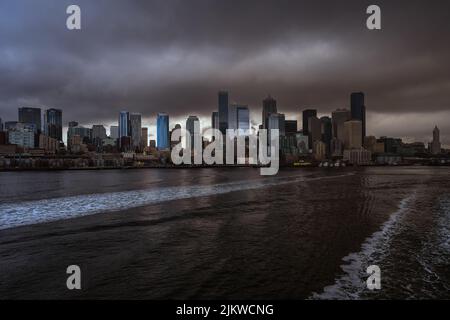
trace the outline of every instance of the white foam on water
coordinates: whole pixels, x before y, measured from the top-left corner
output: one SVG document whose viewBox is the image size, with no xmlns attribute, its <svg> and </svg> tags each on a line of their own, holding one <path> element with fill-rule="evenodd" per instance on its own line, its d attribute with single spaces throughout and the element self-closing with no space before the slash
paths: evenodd
<svg viewBox="0 0 450 320">
<path fill-rule="evenodd" d="M 415 192 L 402 200 L 399 205 L 398 210 L 392 214 L 389 219 L 382 225 L 381 229 L 373 234 L 363 242 L 360 252 L 352 253 L 341 259 L 346 263 L 340 266 L 343 271 L 343 275 L 336 279 L 334 284 L 324 288 L 322 293 L 319 294 L 314 292 L 309 299 L 324 299 L 329 300 L 352 299 L 359 299 L 362 292 L 367 290 L 367 286 L 365 280 L 367 278 L 366 269 L 369 265 L 375 264 L 375 260 L 380 261 L 387 252 L 390 240 L 394 234 L 396 234 L 400 226 L 400 221 L 402 217 L 408 210 L 409 205 L 417 197 Z"/>
<path fill-rule="evenodd" d="M 165 187 L 156 189 L 149 189 L 107 193 L 82 195 L 58 198 L 47 199 L 17 203 L 8 203 L 0 205 L 0 230 L 29 225 L 73 218 L 105 212 L 111 212 L 123 210 L 169 201 L 224 194 L 232 192 L 262 188 L 305 181 L 309 181 L 332 178 L 336 178 L 353 175 L 353 173 L 346 174 L 314 178 L 306 178 L 303 176 L 293 176 L 285 177 L 267 178 L 256 180 L 249 180 L 210 185 L 184 186 Z"/>
</svg>

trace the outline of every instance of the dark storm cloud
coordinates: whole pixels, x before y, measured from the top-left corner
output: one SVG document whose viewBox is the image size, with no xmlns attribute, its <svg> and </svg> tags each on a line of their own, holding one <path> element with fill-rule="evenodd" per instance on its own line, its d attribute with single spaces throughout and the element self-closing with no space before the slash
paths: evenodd
<svg viewBox="0 0 450 320">
<path fill-rule="evenodd" d="M 424 114 L 445 115 L 447 120 L 438 124 L 449 132 L 450 70 L 449 53 L 450 23 L 447 18 L 450 6 L 446 1 L 375 1 L 382 9 L 383 31 L 368 31 L 365 27 L 367 1 L 227 1 L 209 0 L 171 1 L 114 1 L 110 0 L 80 1 L 41 1 L 7 0 L 0 3 L 0 117 L 6 120 L 17 118 L 17 108 L 24 105 L 37 105 L 63 108 L 65 121 L 76 120 L 82 123 L 108 123 L 114 120 L 120 108 L 140 112 L 148 118 L 163 110 L 178 117 L 196 114 L 208 117 L 216 106 L 216 91 L 223 88 L 231 90 L 231 100 L 247 104 L 259 115 L 262 98 L 269 92 L 278 99 L 281 111 L 296 115 L 304 106 L 315 106 L 324 114 L 338 107 L 347 107 L 349 92 L 359 90 L 366 92 L 368 111 L 393 119 L 400 114 L 408 114 L 411 122 L 404 130 L 398 126 L 389 133 L 422 138 Z M 82 31 L 69 31 L 65 29 L 66 6 L 76 3 L 82 8 Z M 375 115 L 369 125 L 370 133 L 381 134 L 385 128 Z"/>
</svg>

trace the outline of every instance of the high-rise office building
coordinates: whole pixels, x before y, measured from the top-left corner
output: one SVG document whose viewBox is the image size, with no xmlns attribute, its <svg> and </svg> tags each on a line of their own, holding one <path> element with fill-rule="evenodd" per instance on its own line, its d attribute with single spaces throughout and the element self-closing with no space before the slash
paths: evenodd
<svg viewBox="0 0 450 320">
<path fill-rule="evenodd" d="M 433 139 L 431 145 L 431 150 L 432 154 L 440 154 L 441 152 L 440 133 L 440 132 L 437 126 L 436 125 L 433 131 Z"/>
<path fill-rule="evenodd" d="M 19 122 L 24 123 L 33 124 L 35 127 L 35 133 L 40 133 L 42 129 L 41 120 L 41 109 L 39 108 L 24 107 L 18 109 L 18 116 Z"/>
<path fill-rule="evenodd" d="M 322 141 L 322 123 L 320 119 L 316 116 L 312 116 L 308 118 L 308 130 L 309 144 L 312 148 L 314 146 L 314 142 L 317 141 Z"/>
<path fill-rule="evenodd" d="M 342 142 L 344 139 L 344 123 L 347 121 L 351 120 L 351 114 L 350 110 L 344 109 L 338 109 L 332 112 L 332 123 L 333 137 L 338 139 Z"/>
<path fill-rule="evenodd" d="M 309 118 L 316 117 L 317 117 L 317 110 L 313 109 L 307 109 L 303 111 L 302 116 L 302 124 L 303 134 L 307 134 L 308 135 L 310 131 L 309 126 Z M 312 145 L 312 143 L 309 144 Z"/>
<path fill-rule="evenodd" d="M 53 108 L 45 111 L 44 116 L 44 132 L 46 136 L 59 140 L 57 141 L 62 141 L 62 111 L 58 109 L 53 109 Z"/>
<path fill-rule="evenodd" d="M 6 121 L 4 124 L 4 131 L 8 131 L 12 129 L 16 128 L 16 126 L 21 122 L 15 121 Z"/>
<path fill-rule="evenodd" d="M 78 125 L 76 126 L 69 126 L 67 133 L 67 143 L 70 150 L 72 146 L 73 137 L 75 136 L 79 137 L 80 141 L 85 144 L 91 143 L 93 139 L 92 138 L 92 129 Z M 75 124 L 77 122 L 73 123 L 71 124 Z"/>
<path fill-rule="evenodd" d="M 169 115 L 165 113 L 159 113 L 157 116 L 157 148 L 160 150 L 166 150 L 170 148 L 169 133 Z"/>
<path fill-rule="evenodd" d="M 326 154 L 328 157 L 331 153 L 331 149 L 332 131 L 332 121 L 330 117 L 326 116 L 320 118 L 321 122 L 322 142 L 324 142 L 324 143 L 326 147 Z"/>
<path fill-rule="evenodd" d="M 236 104 L 230 104 L 228 108 L 228 124 L 227 129 L 232 130 L 236 130 L 237 128 L 237 108 L 240 106 Z"/>
<path fill-rule="evenodd" d="M 362 140 L 362 122 L 358 120 L 352 120 L 345 122 L 344 129 L 345 134 L 344 135 L 344 149 L 348 150 L 349 149 L 360 149 L 362 146 L 363 141 Z"/>
<path fill-rule="evenodd" d="M 224 133 L 225 135 L 227 128 L 228 130 L 228 110 L 229 106 L 228 97 L 228 92 L 224 91 L 220 91 L 218 94 L 219 117 L 219 128 L 223 135 Z"/>
<path fill-rule="evenodd" d="M 274 129 L 278 129 L 279 131 L 279 136 L 285 136 L 285 116 L 284 114 L 276 113 L 271 113 L 268 117 L 268 121 L 267 125 L 268 125 L 269 134 L 270 134 L 270 130 Z"/>
<path fill-rule="evenodd" d="M 119 128 L 119 138 L 130 136 L 130 117 L 129 112 L 125 111 L 121 111 L 119 114 L 119 120 L 118 124 Z"/>
<path fill-rule="evenodd" d="M 0 132 L 4 131 L 3 130 L 3 123 L 1 117 L 0 119 Z"/>
<path fill-rule="evenodd" d="M 262 120 L 262 128 L 267 130 L 268 126 L 268 119 L 269 115 L 273 113 L 277 113 L 277 101 L 269 95 L 268 96 L 268 97 L 263 100 Z"/>
<path fill-rule="evenodd" d="M 365 97 L 363 92 L 355 92 L 351 94 L 351 112 L 352 120 L 357 120 L 361 121 L 362 125 L 362 135 L 361 140 L 364 141 L 364 137 L 366 136 L 366 116 Z"/>
<path fill-rule="evenodd" d="M 97 147 L 101 147 L 103 143 L 103 140 L 107 138 L 106 130 L 104 126 L 102 125 L 93 125 L 92 130 L 91 128 L 92 141 Z"/>
<path fill-rule="evenodd" d="M 237 129 L 239 130 L 239 134 L 248 134 L 250 129 L 250 117 L 249 110 L 247 106 L 238 106 L 237 109 Z"/>
<path fill-rule="evenodd" d="M 219 111 L 218 113 L 217 111 L 212 113 L 211 123 L 211 127 L 214 129 L 219 129 Z"/>
<path fill-rule="evenodd" d="M 132 147 L 135 148 L 139 148 L 141 144 L 142 130 L 142 125 L 141 114 L 135 113 L 131 113 L 130 116 L 130 135 L 132 143 Z"/>
<path fill-rule="evenodd" d="M 8 131 L 8 140 L 10 144 L 14 144 L 24 148 L 35 148 L 35 125 L 26 123 L 19 123 L 13 128 Z"/>
<path fill-rule="evenodd" d="M 295 120 L 286 120 L 285 123 L 285 127 L 286 135 L 290 135 L 298 133 L 297 132 L 297 121 Z"/>
<path fill-rule="evenodd" d="M 114 139 L 118 139 L 119 137 L 119 126 L 110 126 L 110 138 Z"/>
<path fill-rule="evenodd" d="M 186 129 L 189 133 L 190 137 L 189 138 L 191 148 L 194 148 L 194 143 L 195 137 L 200 135 L 200 122 L 197 116 L 189 116 L 186 122 Z M 197 128 L 196 130 L 196 123 L 198 127 Z"/>
<path fill-rule="evenodd" d="M 147 127 L 143 127 L 141 130 L 141 148 L 142 150 L 147 147 L 148 147 L 148 129 Z"/>
</svg>

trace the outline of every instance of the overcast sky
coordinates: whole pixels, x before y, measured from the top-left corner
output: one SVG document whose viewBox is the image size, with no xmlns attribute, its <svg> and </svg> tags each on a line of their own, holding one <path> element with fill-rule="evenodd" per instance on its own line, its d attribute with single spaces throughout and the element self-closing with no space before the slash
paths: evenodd
<svg viewBox="0 0 450 320">
<path fill-rule="evenodd" d="M 450 1 L 347 1 L 183 0 L 176 1 L 70 0 L 1 0 L 0 5 L 0 117 L 5 121 L 17 119 L 17 108 L 24 106 L 53 107 L 63 109 L 63 122 L 78 121 L 86 126 L 96 123 L 108 125 L 115 123 L 120 109 L 143 113 L 144 123 L 152 130 L 157 112 L 169 112 L 172 126 L 179 121 L 183 124 L 189 114 L 201 116 L 203 126 L 210 125 L 210 115 L 217 107 L 217 90 L 229 89 L 230 101 L 249 105 L 254 125 L 260 124 L 262 99 L 269 93 L 278 100 L 279 111 L 286 113 L 288 118 L 301 120 L 301 109 L 315 107 L 322 116 L 337 108 L 349 107 L 349 96 L 352 91 L 365 91 L 368 114 L 368 134 L 395 136 L 422 141 L 430 139 L 434 125 L 440 126 L 443 143 L 450 146 Z M 366 9 L 369 4 L 378 4 L 382 10 L 382 31 L 369 31 L 366 27 Z M 82 8 L 82 31 L 66 30 L 66 7 L 76 3 Z"/>
</svg>

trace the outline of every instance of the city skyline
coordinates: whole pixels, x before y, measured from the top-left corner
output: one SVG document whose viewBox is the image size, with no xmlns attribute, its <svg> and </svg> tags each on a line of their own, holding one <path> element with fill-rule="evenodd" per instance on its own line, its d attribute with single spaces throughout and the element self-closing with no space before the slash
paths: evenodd
<svg viewBox="0 0 450 320">
<path fill-rule="evenodd" d="M 261 120 L 264 114 L 271 114 L 266 110 L 270 110 L 283 116 L 283 121 L 290 123 L 297 122 L 297 131 L 302 131 L 305 126 L 308 127 L 309 117 L 314 117 L 320 123 L 324 118 L 335 119 L 337 113 L 348 113 L 347 117 L 342 121 L 355 120 L 362 120 L 362 143 L 365 136 L 386 137 L 398 138 L 403 140 L 407 143 L 418 142 L 429 143 L 434 137 L 432 131 L 428 140 L 416 140 L 412 137 L 392 136 L 385 134 L 375 135 L 366 129 L 365 123 L 370 122 L 370 109 L 365 106 L 365 93 L 361 92 L 352 92 L 349 96 L 349 103 L 347 107 L 339 108 L 329 113 L 325 113 L 320 110 L 308 108 L 297 113 L 284 112 L 278 107 L 276 98 L 269 94 L 262 100 L 258 110 L 254 110 L 246 105 L 241 104 L 229 99 L 230 92 L 225 90 L 220 90 L 217 92 L 218 98 L 216 109 L 211 109 L 209 117 L 189 114 L 185 117 L 180 117 L 173 119 L 170 114 L 159 112 L 152 117 L 129 110 L 123 110 L 118 113 L 118 119 L 114 122 L 108 124 L 102 123 L 83 124 L 75 120 L 62 119 L 62 141 L 68 146 L 69 131 L 71 124 L 75 123 L 77 127 L 88 128 L 93 128 L 97 126 L 104 126 L 108 137 L 110 136 L 114 138 L 115 133 L 111 131 L 111 128 L 117 128 L 119 137 L 124 136 L 132 136 L 131 120 L 133 116 L 139 118 L 138 139 L 134 143 L 141 140 L 141 127 L 146 129 L 148 133 L 147 140 L 147 144 L 152 140 L 157 141 L 157 122 L 160 114 L 165 114 L 169 116 L 168 129 L 170 131 L 180 124 L 186 124 L 186 120 L 192 117 L 196 117 L 200 124 L 201 133 L 212 127 L 212 117 L 217 113 L 218 117 L 221 101 L 221 97 L 225 94 L 228 102 L 227 109 L 227 121 L 230 121 L 230 112 L 234 112 L 235 117 L 239 109 L 246 109 L 246 117 L 249 121 L 250 127 L 245 129 L 257 131 L 265 123 L 254 121 L 253 116 L 260 114 Z M 17 109 L 18 115 L 14 120 L 6 120 L 0 116 L 0 122 L 3 123 L 25 122 L 19 119 L 24 118 L 23 111 L 43 113 L 39 121 L 43 123 L 42 128 L 34 128 L 45 133 L 46 122 L 45 118 L 48 111 L 62 111 L 64 114 L 64 109 L 47 108 L 41 108 L 34 106 L 28 107 L 20 107 Z M 338 125 L 330 123 L 332 132 L 330 134 L 337 137 L 343 135 L 337 131 L 343 131 L 343 127 L 338 129 Z M 125 124 L 127 132 L 126 134 L 121 134 L 121 124 L 123 116 L 126 116 Z M 450 147 L 442 138 L 446 136 L 445 133 L 440 135 L 440 140 L 443 148 Z M 430 124 L 430 126 L 442 128 L 439 124 Z M 357 114 L 359 109 L 360 110 L 363 109 L 363 114 Z M 271 101 L 270 106 L 266 107 L 267 101 Z M 313 145 L 311 138 L 309 142 L 310 147 Z M 355 95 L 358 96 L 357 101 L 355 103 Z M 238 130 L 237 122 L 234 124 Z M 151 119 L 155 121 L 147 121 Z M 170 144 L 168 140 L 166 144 Z"/>
<path fill-rule="evenodd" d="M 0 106 L 2 122 L 14 119 L 18 107 L 35 107 L 63 109 L 66 119 L 75 119 L 84 125 L 113 124 L 119 111 L 124 109 L 143 114 L 142 124 L 154 132 L 155 115 L 162 110 L 170 114 L 175 123 L 183 123 L 189 114 L 197 114 L 203 127 L 210 122 L 210 110 L 215 109 L 217 89 L 227 88 L 231 94 L 230 103 L 238 102 L 249 107 L 255 125 L 261 123 L 259 108 L 262 100 L 268 93 L 277 98 L 279 107 L 288 119 L 301 120 L 298 114 L 305 108 L 319 109 L 319 117 L 339 108 L 349 108 L 347 93 L 356 90 L 366 92 L 368 103 L 367 135 L 385 135 L 426 142 L 431 139 L 430 126 L 438 125 L 442 132 L 441 139 L 445 146 L 450 146 L 450 129 L 449 118 L 448 61 L 449 46 L 435 38 L 444 37 L 448 3 L 396 2 L 378 1 L 383 13 L 383 31 L 370 33 L 365 27 L 365 3 L 350 1 L 343 7 L 327 0 L 317 4 L 309 2 L 247 1 L 238 4 L 216 1 L 208 4 L 208 10 L 197 10 L 207 5 L 202 0 L 190 5 L 169 2 L 163 6 L 157 3 L 91 2 L 79 1 L 83 14 L 83 29 L 78 33 L 69 33 L 61 24 L 68 1 L 57 2 L 41 1 L 37 10 L 25 10 L 34 3 L 5 1 L 0 6 L 2 43 L 0 44 L 2 76 Z M 121 12 L 133 17 L 132 21 L 119 17 L 113 12 Z M 264 24 L 254 24 L 250 21 L 277 21 L 269 27 Z M 234 13 L 224 28 L 224 12 Z M 103 21 L 114 21 L 114 24 L 98 22 Z M 408 125 L 398 126 L 399 121 Z"/>
</svg>

